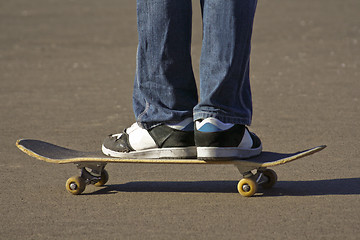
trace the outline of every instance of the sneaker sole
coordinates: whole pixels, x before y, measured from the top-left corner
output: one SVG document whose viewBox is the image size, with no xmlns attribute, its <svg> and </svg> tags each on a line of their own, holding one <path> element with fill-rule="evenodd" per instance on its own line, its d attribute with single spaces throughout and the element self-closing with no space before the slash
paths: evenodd
<svg viewBox="0 0 360 240">
<path fill-rule="evenodd" d="M 109 149 L 104 146 L 102 146 L 102 152 L 106 155 L 112 157 L 128 159 L 165 159 L 163 158 L 172 159 L 186 159 L 184 158 L 190 159 L 188 158 L 196 159 L 196 147 L 169 148 L 153 149 L 144 150 L 138 151 L 134 151 L 126 153 L 122 152 L 117 152 Z"/>
<path fill-rule="evenodd" d="M 197 147 L 197 158 L 201 160 L 226 160 L 241 159 L 245 159 L 253 157 L 260 155 L 261 151 L 262 151 L 262 147 L 260 145 L 260 147 L 252 149 L 242 149 L 235 147 Z"/>
</svg>

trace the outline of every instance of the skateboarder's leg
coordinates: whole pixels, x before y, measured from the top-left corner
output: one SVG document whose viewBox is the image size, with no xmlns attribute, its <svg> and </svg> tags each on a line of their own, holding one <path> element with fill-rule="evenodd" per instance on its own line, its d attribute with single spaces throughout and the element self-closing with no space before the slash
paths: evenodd
<svg viewBox="0 0 360 240">
<path fill-rule="evenodd" d="M 195 120 L 210 117 L 215 117 L 224 122 L 239 124 L 250 125 L 252 114 L 252 109 L 251 92 L 249 78 L 250 40 L 251 40 L 252 28 L 256 5 L 256 0 L 245 0 L 241 1 L 233 0 L 224 1 L 210 0 L 205 0 L 203 4 L 203 42 L 200 63 L 200 101 L 194 110 L 194 116 Z"/>
<path fill-rule="evenodd" d="M 137 65 L 133 96 L 133 104 L 135 116 L 137 121 L 143 128 L 148 129 L 154 126 L 165 123 L 176 123 L 188 118 L 192 118 L 192 109 L 197 103 L 198 99 L 196 86 L 192 68 L 191 57 L 191 37 L 192 15 L 192 7 L 191 0 L 183 0 L 179 1 L 171 0 L 137 0 L 138 24 L 138 35 L 139 39 L 137 57 Z"/>
<path fill-rule="evenodd" d="M 203 158 L 244 157 L 249 157 L 261 153 L 261 144 L 259 139 L 248 131 L 244 125 L 250 125 L 252 116 L 252 102 L 249 75 L 250 43 L 251 39 L 253 22 L 257 0 L 244 0 L 240 1 L 234 0 L 221 1 L 215 0 L 202 0 L 203 22 L 203 43 L 200 64 L 200 101 L 194 109 L 194 119 L 197 120 L 197 131 L 195 131 L 196 144 L 198 147 L 198 157 Z M 226 147 L 238 147 L 233 153 Z"/>
<path fill-rule="evenodd" d="M 137 123 L 120 134 L 111 135 L 104 141 L 103 150 L 105 154 L 117 157 L 152 158 L 196 158 L 196 151 L 194 137 L 192 111 L 198 100 L 196 85 L 193 73 L 190 53 L 191 46 L 192 5 L 191 0 L 137 0 L 138 31 L 139 41 L 138 46 L 136 75 L 133 94 L 133 107 Z"/>
</svg>

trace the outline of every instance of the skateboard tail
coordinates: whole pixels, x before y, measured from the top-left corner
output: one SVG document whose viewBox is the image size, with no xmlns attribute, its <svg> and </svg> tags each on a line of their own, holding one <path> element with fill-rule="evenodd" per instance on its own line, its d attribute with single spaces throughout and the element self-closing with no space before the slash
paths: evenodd
<svg viewBox="0 0 360 240">
<path fill-rule="evenodd" d="M 49 161 L 48 158 L 42 156 L 26 148 L 22 145 L 20 144 L 23 139 L 20 139 L 16 141 L 16 145 L 21 151 L 30 156 L 38 159 L 44 161 L 53 163 L 52 162 L 54 161 Z"/>
<path fill-rule="evenodd" d="M 325 145 L 321 145 L 304 151 L 301 151 L 289 157 L 280 159 L 275 162 L 271 162 L 265 163 L 262 164 L 262 167 L 272 167 L 272 166 L 284 164 L 298 159 L 301 158 L 311 155 L 324 149 L 328 146 Z"/>
</svg>

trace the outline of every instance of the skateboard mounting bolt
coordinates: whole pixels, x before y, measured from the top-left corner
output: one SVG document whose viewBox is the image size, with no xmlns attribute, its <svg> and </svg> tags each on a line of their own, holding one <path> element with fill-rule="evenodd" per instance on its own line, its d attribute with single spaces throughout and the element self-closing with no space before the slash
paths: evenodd
<svg viewBox="0 0 360 240">
<path fill-rule="evenodd" d="M 250 186 L 248 184 L 244 184 L 242 187 L 243 191 L 245 192 L 249 192 L 250 190 Z"/>
<path fill-rule="evenodd" d="M 69 186 L 71 190 L 76 190 L 78 187 L 76 183 L 71 183 Z"/>
</svg>

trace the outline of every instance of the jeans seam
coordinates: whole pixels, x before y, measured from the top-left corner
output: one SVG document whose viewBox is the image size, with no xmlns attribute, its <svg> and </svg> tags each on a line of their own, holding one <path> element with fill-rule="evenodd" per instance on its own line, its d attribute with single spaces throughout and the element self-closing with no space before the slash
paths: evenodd
<svg viewBox="0 0 360 240">
<path fill-rule="evenodd" d="M 137 122 L 141 124 L 139 125 L 142 125 L 141 121 L 143 116 L 147 113 L 150 107 L 150 105 L 145 99 L 145 110 L 144 108 L 143 112 L 140 113 L 137 119 Z"/>
</svg>

